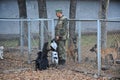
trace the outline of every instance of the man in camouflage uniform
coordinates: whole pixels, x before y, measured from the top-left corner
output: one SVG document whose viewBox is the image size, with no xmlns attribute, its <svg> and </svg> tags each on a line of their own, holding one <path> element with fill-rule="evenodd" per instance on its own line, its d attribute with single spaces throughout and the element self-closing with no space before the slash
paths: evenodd
<svg viewBox="0 0 120 80">
<path fill-rule="evenodd" d="M 66 55 L 65 46 L 68 33 L 68 29 L 67 26 L 68 22 L 66 17 L 63 15 L 62 14 L 62 10 L 58 9 L 60 10 L 56 10 L 56 16 L 58 17 L 58 21 L 56 26 L 55 29 L 55 36 L 58 43 L 58 48 L 59 60 L 59 64 L 60 64 L 64 65 L 66 61 Z"/>
</svg>

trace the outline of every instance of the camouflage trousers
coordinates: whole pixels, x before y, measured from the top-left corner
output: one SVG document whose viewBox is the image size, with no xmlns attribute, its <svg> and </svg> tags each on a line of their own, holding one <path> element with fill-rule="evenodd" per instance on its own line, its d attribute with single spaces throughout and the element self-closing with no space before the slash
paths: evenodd
<svg viewBox="0 0 120 80">
<path fill-rule="evenodd" d="M 58 48 L 59 60 L 66 60 L 66 55 L 65 44 L 65 40 L 62 40 L 58 41 Z"/>
</svg>

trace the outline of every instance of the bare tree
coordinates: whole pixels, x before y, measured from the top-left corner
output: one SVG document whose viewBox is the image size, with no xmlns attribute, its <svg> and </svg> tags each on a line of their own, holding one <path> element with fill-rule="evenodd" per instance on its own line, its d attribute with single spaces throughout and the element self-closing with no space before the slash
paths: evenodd
<svg viewBox="0 0 120 80">
<path fill-rule="evenodd" d="M 46 4 L 46 0 L 38 0 L 38 8 L 39 14 L 39 18 L 47 18 L 47 13 Z"/>
<path fill-rule="evenodd" d="M 102 21 L 101 24 L 101 48 L 103 49 L 107 47 L 107 25 L 105 21 Z M 109 7 L 109 0 L 100 0 L 100 16 L 99 14 L 100 19 L 107 19 L 108 5 Z"/>
<path fill-rule="evenodd" d="M 26 0 L 17 0 L 18 4 L 19 12 L 19 18 L 23 19 L 27 18 L 27 14 L 26 5 Z M 28 44 L 28 40 L 26 38 L 28 35 L 28 26 L 27 21 L 24 21 L 22 27 L 23 25 L 23 29 L 24 41 L 24 45 L 27 46 Z"/>
<path fill-rule="evenodd" d="M 39 18 L 47 18 L 47 8 L 46 8 L 46 0 L 38 0 L 38 12 L 39 12 Z M 48 29 L 48 22 L 47 21 L 44 21 L 44 34 L 45 36 L 44 36 L 44 41 L 46 42 L 48 40 L 48 32 L 47 32 L 47 29 Z M 42 31 L 40 30 L 41 29 L 41 23 L 39 23 L 39 31 Z M 39 42 L 39 45 L 40 45 L 40 42 Z M 40 41 L 40 40 L 39 40 Z M 40 47 L 39 48 L 40 48 Z"/>
<path fill-rule="evenodd" d="M 70 0 L 70 5 L 69 18 L 71 19 L 75 19 L 76 17 L 76 8 L 77 0 Z M 69 28 L 70 40 L 70 44 L 73 39 L 74 37 L 75 39 L 75 30 L 76 22 L 74 21 L 69 21 Z"/>
</svg>

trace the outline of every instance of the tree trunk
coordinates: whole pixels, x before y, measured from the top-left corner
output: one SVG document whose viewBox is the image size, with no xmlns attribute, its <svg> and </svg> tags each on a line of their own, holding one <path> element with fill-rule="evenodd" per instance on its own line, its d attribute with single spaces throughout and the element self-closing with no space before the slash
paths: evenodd
<svg viewBox="0 0 120 80">
<path fill-rule="evenodd" d="M 76 17 L 76 8 L 77 0 L 70 0 L 70 5 L 69 18 L 71 19 L 75 19 Z M 75 31 L 76 21 L 69 21 L 69 30 L 70 38 L 70 42 L 68 43 L 71 43 L 71 40 L 72 42 L 75 37 Z"/>
<path fill-rule="evenodd" d="M 101 24 L 101 48 L 104 49 L 107 47 L 107 26 L 106 22 L 102 21 Z M 109 7 L 109 0 L 100 0 L 100 16 L 99 14 L 100 19 L 107 19 L 108 5 Z"/>
<path fill-rule="evenodd" d="M 26 0 L 17 0 L 18 4 L 19 12 L 19 18 L 23 19 L 27 18 L 26 4 Z M 27 46 L 28 44 L 27 35 L 28 37 L 28 26 L 27 21 L 23 21 L 23 26 L 22 24 L 23 29 L 24 41 L 24 46 Z"/>
<path fill-rule="evenodd" d="M 39 18 L 47 18 L 46 0 L 38 0 L 38 12 L 39 12 Z M 48 38 L 49 36 L 48 35 L 49 33 L 47 31 L 48 30 L 48 21 L 44 21 L 44 40 L 46 42 L 48 41 Z M 40 29 L 41 29 L 41 22 L 39 23 L 39 31 L 41 31 Z M 39 45 L 40 45 L 40 42 L 39 42 Z M 41 41 L 39 40 L 39 41 Z M 43 25 L 42 25 L 43 26 Z M 40 48 L 40 47 L 39 48 Z"/>
<path fill-rule="evenodd" d="M 47 18 L 47 13 L 46 4 L 46 0 L 38 0 L 38 8 L 39 14 L 39 18 Z"/>
</svg>

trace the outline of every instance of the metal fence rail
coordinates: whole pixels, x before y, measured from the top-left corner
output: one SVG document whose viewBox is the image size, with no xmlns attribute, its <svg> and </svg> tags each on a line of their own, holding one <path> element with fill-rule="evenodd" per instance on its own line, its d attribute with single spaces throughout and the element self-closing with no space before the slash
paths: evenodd
<svg viewBox="0 0 120 80">
<path fill-rule="evenodd" d="M 28 63 L 30 63 L 31 59 L 31 53 L 33 49 L 31 49 L 35 46 L 33 45 L 37 46 L 36 49 L 37 47 L 37 51 L 42 49 L 44 42 L 44 37 L 45 35 L 44 30 L 48 31 L 47 34 L 49 34 L 51 37 L 52 40 L 54 37 L 55 32 L 54 29 L 54 20 L 52 19 L 0 19 L 0 21 L 1 23 L 6 22 L 8 22 L 13 25 L 16 26 L 19 31 L 17 32 L 18 36 L 19 39 L 21 39 L 17 41 L 19 42 L 20 40 L 20 51 L 22 56 L 25 50 L 26 51 L 27 49 L 28 53 Z M 28 26 L 28 30 L 27 35 L 24 35 L 24 26 L 25 28 L 24 23 L 26 21 Z M 4 25 L 0 25 L 3 26 L 5 25 L 7 28 L 12 29 L 12 26 L 10 26 L 8 28 L 9 23 L 7 26 L 6 23 L 2 24 Z M 25 42 L 24 43 L 24 38 L 27 40 L 28 44 L 27 46 L 24 46 Z M 7 39 L 8 43 L 7 45 L 3 45 L 6 47 L 9 43 L 9 39 L 8 41 Z M 45 25 L 45 21 L 47 22 L 47 26 Z M 17 46 L 18 46 L 19 43 L 17 43 L 17 44 L 14 48 Z M 17 34 L 13 32 L 15 31 L 10 31 L 14 33 L 12 34 Z M 34 37 L 39 38 L 35 40 Z M 47 28 L 48 26 L 48 30 Z M 4 33 L 3 34 L 4 36 Z"/>
<path fill-rule="evenodd" d="M 94 43 L 97 43 L 97 48 L 98 46 L 97 51 L 98 51 L 97 54 L 97 59 L 98 63 L 97 61 L 98 65 L 97 63 L 98 69 L 98 75 L 100 75 L 101 67 L 101 27 L 100 20 L 91 19 L 87 20 L 71 20 L 74 21 L 78 22 L 78 25 L 76 26 L 78 35 L 78 44 L 77 42 L 78 46 L 77 44 L 78 48 L 78 61 L 80 64 L 83 60 L 84 62 L 83 57 L 85 59 L 84 55 L 83 51 L 84 53 L 83 49 L 85 49 L 81 47 L 85 44 L 82 45 L 82 37 L 83 35 L 81 34 L 86 34 L 87 33 L 88 34 L 92 32 L 95 34 L 96 31 L 97 32 L 96 37 L 97 35 L 97 42 Z M 86 29 L 82 26 L 88 26 L 84 23 L 82 22 L 91 22 L 86 24 L 90 25 L 88 24 L 93 24 L 96 30 L 95 33 L 94 31 L 88 31 L 90 30 L 86 31 L 88 27 L 89 29 L 89 25 Z M 90 63 L 88 66 L 89 68 Z M 89 57 L 88 55 L 87 57 Z M 85 31 L 82 31 L 83 30 Z"/>
<path fill-rule="evenodd" d="M 84 46 L 83 44 L 85 40 L 83 42 L 82 40 L 84 36 L 84 34 L 89 35 L 88 37 L 91 35 L 89 34 L 93 34 L 92 33 L 96 35 L 96 40 L 95 42 L 93 38 L 94 44 L 98 43 L 97 44 L 97 55 L 96 53 L 97 61 L 97 68 L 98 66 L 97 71 L 98 69 L 97 74 L 100 75 L 102 74 L 101 71 L 103 63 L 102 65 L 101 60 L 102 62 L 101 57 L 101 22 L 104 22 L 102 21 L 106 22 L 107 26 L 107 37 L 108 35 L 107 45 L 110 45 L 106 47 L 109 48 L 111 43 L 113 43 L 111 42 L 117 40 L 116 39 L 117 36 L 117 39 L 120 43 L 120 35 L 119 37 L 120 33 L 120 25 L 119 27 L 120 23 L 120 19 L 119 18 L 115 19 L 115 18 L 113 19 L 106 19 L 108 20 L 100 19 L 101 20 L 94 19 L 80 20 L 76 20 L 72 19 L 69 21 L 74 21 L 76 22 L 76 26 L 77 30 L 76 28 L 77 31 L 76 31 L 78 34 L 78 44 L 77 42 L 78 50 L 78 62 L 80 63 L 86 59 L 89 59 L 90 58 L 89 54 L 85 59 L 85 54 L 86 55 L 85 53 L 91 53 L 87 51 L 89 50 L 85 50 L 90 48 L 88 47 L 93 47 L 91 46 L 91 42 L 89 42 L 89 38 L 87 38 L 88 43 L 85 49 L 83 46 Z M 114 35 L 113 39 L 112 41 L 109 39 L 109 36 L 111 36 Z M 94 64 L 87 63 L 85 64 L 89 66 L 88 67 L 92 65 L 91 64 L 92 64 L 94 67 Z M 114 34 L 108 34 L 112 32 Z M 94 56 L 94 54 L 90 54 L 92 55 Z M 94 58 L 94 57 L 90 57 L 93 58 Z M 110 43 L 108 43 L 109 41 Z M 84 63 L 86 62 L 82 62 Z M 89 23 L 86 23 L 87 22 Z M 108 65 L 109 67 L 109 64 Z"/>
<path fill-rule="evenodd" d="M 71 19 L 68 21 L 75 21 L 76 24 L 75 29 L 76 27 L 75 31 L 78 35 L 77 38 L 78 38 L 77 42 L 78 54 L 77 53 L 78 61 L 87 71 L 89 69 L 87 68 L 92 66 L 91 70 L 92 69 L 94 69 L 98 71 L 93 73 L 98 73 L 96 74 L 101 75 L 101 65 L 102 67 L 101 58 L 101 21 L 105 21 L 108 24 L 107 27 L 108 32 L 107 37 L 108 38 L 107 42 L 108 47 L 110 47 L 110 45 L 116 38 L 119 42 L 120 40 L 120 26 L 119 28 L 120 22 L 119 24 L 120 20 L 118 19 L 102 20 L 96 19 L 78 20 Z M 4 24 L 0 26 L 3 26 L 7 22 L 12 23 L 12 25 L 8 25 L 12 27 L 13 25 L 17 27 L 18 33 L 17 31 L 18 35 L 19 40 L 18 38 L 16 43 L 16 39 L 13 44 L 12 43 L 13 41 L 9 42 L 9 40 L 7 39 L 8 42 L 2 42 L 4 41 L 0 40 L 0 44 L 5 45 L 5 46 L 9 44 L 10 42 L 11 45 L 7 47 L 11 47 L 15 48 L 18 47 L 19 42 L 20 40 L 20 51 L 24 56 L 24 52 L 27 53 L 28 53 L 27 56 L 28 57 L 27 59 L 28 63 L 30 63 L 32 56 L 36 54 L 33 53 L 35 53 L 39 50 L 41 50 L 44 43 L 45 33 L 44 29 L 46 29 L 45 21 L 47 21 L 48 25 L 47 33 L 51 35 L 51 38 L 49 39 L 53 39 L 55 37 L 54 33 L 55 35 L 54 27 L 55 29 L 56 20 L 52 19 L 0 19 L 0 23 L 4 23 Z M 28 47 L 24 46 L 24 37 L 23 33 L 24 23 L 22 22 L 27 21 L 28 25 L 28 32 L 25 38 L 28 42 Z M 89 51 L 94 45 L 95 44 L 97 44 L 97 55 L 94 55 L 96 54 Z M 13 47 L 13 45 L 14 43 L 18 44 Z M 95 60 L 95 57 L 97 57 L 97 60 Z M 97 62 L 97 64 L 93 64 L 96 62 Z M 7 27 L 9 26 L 7 25 L 6 25 Z M 24 51 L 27 50 L 27 52 Z M 36 51 L 36 52 L 33 51 L 37 50 Z M 94 67 L 97 66 L 97 68 Z M 109 33 L 110 31 L 110 35 Z M 8 44 L 5 44 L 6 43 Z"/>
</svg>

